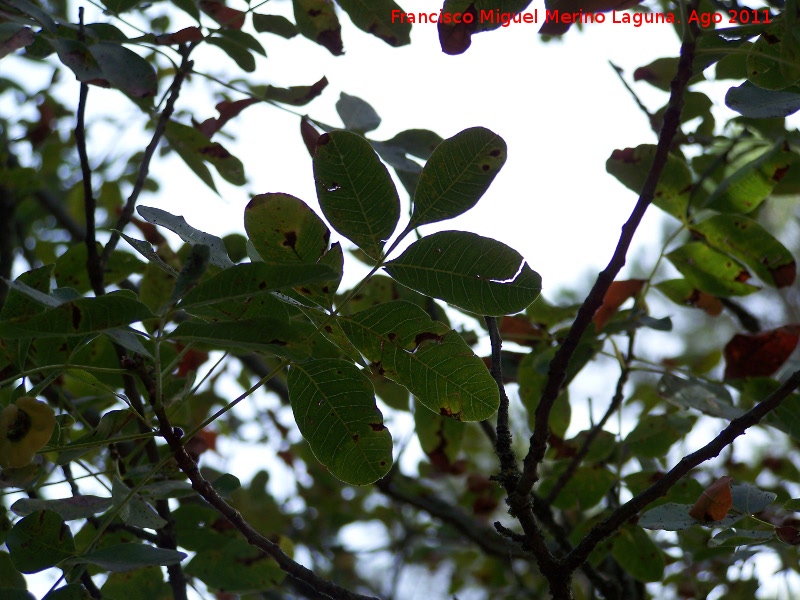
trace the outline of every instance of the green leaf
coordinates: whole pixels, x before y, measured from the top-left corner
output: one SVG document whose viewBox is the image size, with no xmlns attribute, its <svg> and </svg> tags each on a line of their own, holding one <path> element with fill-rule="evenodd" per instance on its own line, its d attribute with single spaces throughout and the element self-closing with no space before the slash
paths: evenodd
<svg viewBox="0 0 800 600">
<path fill-rule="evenodd" d="M 380 125 L 381 119 L 373 107 L 361 98 L 341 92 L 340 97 L 336 104 L 336 110 L 345 126 L 345 129 L 362 134 L 374 130 Z"/>
<path fill-rule="evenodd" d="M 0 589 L 6 594 L 10 589 L 23 591 L 27 589 L 27 583 L 23 575 L 14 567 L 9 554 L 4 551 L 0 551 Z M 35 600 L 31 595 L 29 600 Z"/>
<path fill-rule="evenodd" d="M 328 0 L 292 0 L 296 25 L 302 35 L 328 49 L 335 56 L 343 55 L 343 45 L 341 35 L 341 27 L 332 3 Z"/>
<path fill-rule="evenodd" d="M 350 316 L 337 319 L 341 328 L 353 344 L 371 363 L 374 371 L 404 386 L 428 408 L 437 413 L 463 421 L 483 420 L 493 415 L 499 406 L 499 394 L 497 386 L 482 360 L 475 355 L 459 334 L 437 321 L 432 321 L 422 308 L 405 301 L 395 301 L 378 305 Z"/>
<path fill-rule="evenodd" d="M 658 394 L 674 405 L 684 410 L 695 409 L 706 415 L 720 418 L 730 421 L 742 415 L 745 411 L 738 407 L 734 407 L 731 395 L 723 385 L 709 382 L 696 378 L 683 379 L 668 373 L 660 379 L 658 386 Z"/>
<path fill-rule="evenodd" d="M 73 584 L 69 584 L 53 590 L 46 594 L 41 600 L 90 600 L 91 598 L 90 594 L 82 584 L 76 583 Z"/>
<path fill-rule="evenodd" d="M 256 70 L 256 61 L 250 49 L 239 41 L 227 35 L 222 35 L 233 33 L 232 30 L 221 29 L 216 32 L 216 36 L 207 37 L 205 40 L 208 44 L 219 47 L 226 54 L 245 72 L 251 73 Z"/>
<path fill-rule="evenodd" d="M 787 27 L 785 23 L 780 23 L 764 31 L 751 47 L 747 55 L 747 79 L 760 88 L 771 90 L 782 90 L 796 83 L 800 78 L 800 72 L 797 65 L 793 64 L 792 55 L 797 43 L 795 39 L 791 28 Z"/>
<path fill-rule="evenodd" d="M 361 136 L 345 131 L 336 131 L 321 135 L 317 143 L 313 164 L 317 194 L 323 213 L 334 229 L 352 241 L 371 257 L 377 260 L 382 254 L 384 244 L 394 231 L 400 216 L 400 203 L 397 192 L 386 167 L 379 160 L 370 144 Z"/>
<path fill-rule="evenodd" d="M 158 515 L 152 507 L 146 502 L 141 497 L 138 493 L 131 495 L 131 490 L 118 477 L 114 477 L 112 484 L 112 496 L 113 506 L 119 510 L 119 514 L 124 523 L 130 526 L 139 527 L 157 530 L 167 525 L 167 521 Z"/>
<path fill-rule="evenodd" d="M 35 498 L 25 498 L 18 500 L 11 506 L 11 510 L 21 516 L 26 516 L 36 511 L 47 510 L 57 513 L 64 521 L 79 519 L 84 519 L 107 510 L 111 505 L 111 499 L 92 495 L 80 495 L 68 498 L 51 500 Z"/>
<path fill-rule="evenodd" d="M 755 119 L 776 118 L 786 117 L 800 110 L 800 87 L 796 86 L 780 91 L 766 90 L 754 85 L 746 80 L 743 84 L 729 89 L 725 97 L 725 104 L 730 108 L 746 117 Z"/>
<path fill-rule="evenodd" d="M 91 564 L 112 572 L 122 572 L 157 565 L 166 566 L 180 563 L 187 556 L 185 553 L 167 549 L 158 548 L 144 544 L 134 543 L 124 543 L 110 546 L 70 559 L 71 564 Z"/>
<path fill-rule="evenodd" d="M 408 247 L 399 258 L 386 263 L 385 270 L 401 284 L 428 296 L 432 296 L 476 314 L 498 316 L 515 313 L 526 309 L 538 296 L 541 290 L 541 277 L 531 269 L 519 253 L 499 241 L 472 233 L 456 231 L 444 231 L 427 236 Z"/>
<path fill-rule="evenodd" d="M 325 252 L 329 245 L 330 233 L 324 222 L 302 201 L 288 194 L 270 193 L 255 196 L 245 208 L 244 223 L 249 238 L 260 258 L 269 263 L 315 263 Z"/>
<path fill-rule="evenodd" d="M 174 277 L 178 277 L 178 272 L 164 261 L 158 255 L 149 242 L 133 238 L 121 232 L 119 232 L 122 238 L 126 240 L 126 241 L 152 264 L 157 266 Z"/>
<path fill-rule="evenodd" d="M 767 531 L 748 530 L 732 528 L 721 531 L 708 541 L 709 547 L 728 547 L 732 548 L 756 544 L 761 544 L 775 539 L 775 530 L 771 529 Z"/>
<path fill-rule="evenodd" d="M 418 405 L 414 412 L 415 430 L 422 449 L 434 465 L 440 470 L 446 472 L 457 460 L 464 436 L 466 425 L 453 419 L 445 418 L 428 410 L 424 410 Z"/>
<path fill-rule="evenodd" d="M 231 593 L 261 592 L 271 589 L 283 581 L 285 574 L 273 559 L 269 558 L 265 553 L 242 539 L 222 540 L 215 545 L 196 554 L 184 569 L 187 575 L 197 577 L 209 587 Z"/>
<path fill-rule="evenodd" d="M 553 502 L 553 506 L 563 509 L 576 508 L 583 510 L 590 509 L 602 501 L 616 481 L 616 477 L 605 465 L 597 464 L 595 465 L 585 465 L 578 468 Z M 543 480 L 539 488 L 539 493 L 546 498 L 559 476 L 567 468 L 567 464 L 565 460 L 556 466 L 551 474 Z"/>
<path fill-rule="evenodd" d="M 23 573 L 35 573 L 51 567 L 72 556 L 75 551 L 75 546 L 71 532 L 57 513 L 46 510 L 41 510 L 24 517 L 13 526 L 7 535 L 6 542 L 16 569 Z"/>
<path fill-rule="evenodd" d="M 704 242 L 696 241 L 683 245 L 669 253 L 667 257 L 692 286 L 715 296 L 747 295 L 758 290 L 756 286 L 745 283 L 751 276 L 743 265 L 711 247 Z"/>
<path fill-rule="evenodd" d="M 95 447 L 99 446 L 120 432 L 123 427 L 134 420 L 134 416 L 130 410 L 113 410 L 105 413 L 101 418 L 96 428 L 91 432 L 71 442 L 60 453 L 56 461 L 57 465 L 65 465 L 90 451 Z"/>
<path fill-rule="evenodd" d="M 706 201 L 706 207 L 723 212 L 749 213 L 757 208 L 770 194 L 775 186 L 785 175 L 790 165 L 796 162 L 797 155 L 793 152 L 786 141 L 779 141 L 760 156 L 751 161 L 723 180 Z"/>
<path fill-rule="evenodd" d="M 474 127 L 463 131 L 439 144 L 422 170 L 414 198 L 413 210 L 408 230 L 430 223 L 450 219 L 466 212 L 478 202 L 506 161 L 507 152 L 506 143 L 500 136 L 483 127 Z"/>
<path fill-rule="evenodd" d="M 57 259 L 53 273 L 59 287 L 70 287 L 82 294 L 91 290 L 91 284 L 89 280 L 87 268 L 87 248 L 85 244 L 74 244 L 68 248 L 66 252 Z M 142 272 L 145 265 L 133 255 L 127 252 L 116 251 L 112 253 L 104 270 L 104 280 L 106 284 L 116 284 L 133 274 Z M 102 254 L 103 246 L 97 243 L 98 254 Z"/>
<path fill-rule="evenodd" d="M 701 235 L 708 244 L 741 260 L 764 282 L 775 287 L 787 287 L 794 282 L 796 274 L 796 263 L 793 256 L 782 244 L 757 222 L 741 215 L 733 214 L 719 214 L 703 221 L 690 228 L 692 232 Z"/>
<path fill-rule="evenodd" d="M 670 154 L 655 190 L 653 204 L 682 221 L 686 219 L 686 213 L 693 185 L 691 173 L 684 159 Z M 640 194 L 655 156 L 656 145 L 644 144 L 637 147 L 614 151 L 606 163 L 606 170 L 624 185 L 636 193 Z"/>
<path fill-rule="evenodd" d="M 315 282 L 328 281 L 337 278 L 337 272 L 326 265 L 316 264 L 263 263 L 259 262 L 235 265 L 205 280 L 188 292 L 181 302 L 180 307 L 189 310 L 194 306 L 200 306 L 227 300 L 245 299 L 254 295 L 303 285 Z"/>
<path fill-rule="evenodd" d="M 376 405 L 373 387 L 368 378 L 350 362 L 337 359 L 322 359 L 291 367 L 287 380 L 292 410 L 301 433 L 308 442 L 316 458 L 337 478 L 352 485 L 366 485 L 383 477 L 392 466 L 392 438 Z"/>
<path fill-rule="evenodd" d="M 417 162 L 408 157 L 413 156 L 427 161 L 437 146 L 443 142 L 442 138 L 432 131 L 420 129 L 413 129 L 401 132 L 389 140 L 381 142 L 370 140 L 371 144 L 382 160 L 392 167 L 411 198 L 414 197 L 420 176 L 422 172 L 422 166 Z"/>
<path fill-rule="evenodd" d="M 211 252 L 210 263 L 222 269 L 226 269 L 234 265 L 228 256 L 225 245 L 221 238 L 197 229 L 189 225 L 183 216 L 177 216 L 160 209 L 152 207 L 139 206 L 136 211 L 145 220 L 155 225 L 162 226 L 177 234 L 185 242 L 195 245 L 204 245 L 209 247 Z"/>
<path fill-rule="evenodd" d="M 528 423 L 533 430 L 535 419 L 535 413 L 548 378 L 549 366 L 555 354 L 556 348 L 552 347 L 539 352 L 532 352 L 523 357 L 518 368 L 518 378 L 520 399 L 526 410 Z M 548 424 L 551 431 L 560 438 L 565 435 L 571 421 L 571 406 L 569 400 L 568 388 L 564 387 L 560 392 L 552 408 Z"/>
<path fill-rule="evenodd" d="M 258 33 L 268 32 L 289 39 L 297 35 L 298 31 L 296 26 L 290 21 L 283 16 L 252 13 L 253 23 L 254 28 Z"/>
<path fill-rule="evenodd" d="M 658 458 L 666 456 L 671 446 L 685 436 L 692 428 L 697 418 L 688 415 L 674 414 L 661 414 L 659 415 L 647 415 L 641 418 L 635 427 L 624 440 L 633 456 L 649 458 Z"/>
<path fill-rule="evenodd" d="M 243 166 L 240 160 L 232 155 L 220 144 L 212 141 L 197 129 L 174 121 L 168 121 L 166 128 L 165 135 L 170 145 L 203 182 L 216 192 L 216 188 L 210 173 L 205 164 L 207 162 L 213 165 L 221 176 L 231 184 L 240 186 L 246 183 Z"/>
<path fill-rule="evenodd" d="M 310 350 L 307 340 L 316 329 L 308 323 L 288 322 L 268 317 L 262 317 L 231 322 L 208 323 L 190 322 L 181 323 L 170 336 L 175 339 L 200 342 L 219 347 L 254 350 L 267 352 L 295 360 L 303 360 L 309 356 Z"/>
<path fill-rule="evenodd" d="M 101 589 L 104 598 L 125 598 L 125 600 L 168 600 L 173 598 L 171 587 L 165 582 L 160 567 L 144 567 L 132 571 L 111 573 Z"/>
<path fill-rule="evenodd" d="M 100 297 L 80 298 L 74 301 L 65 303 L 33 317 L 0 321 L 0 337 L 13 338 L 42 337 L 79 336 L 119 327 L 126 327 L 132 323 L 154 317 L 149 309 L 143 304 L 136 300 L 134 294 L 124 290 L 109 293 Z"/>
<path fill-rule="evenodd" d="M 349 15 L 352 21 L 358 28 L 379 38 L 391 46 L 396 47 L 409 44 L 410 38 L 411 24 L 406 21 L 392 18 L 393 10 L 403 10 L 392 0 L 336 0 L 337 4 Z"/>
<path fill-rule="evenodd" d="M 315 98 L 319 96 L 329 83 L 326 77 L 323 77 L 315 83 L 309 86 L 295 86 L 287 88 L 281 88 L 270 85 L 263 87 L 255 86 L 252 91 L 257 95 L 272 101 L 295 106 L 303 106 L 307 104 Z"/>
<path fill-rule="evenodd" d="M 613 540 L 612 549 L 612 554 L 614 558 L 621 567 L 638 581 L 647 582 L 661 581 L 664 573 L 665 563 L 663 553 L 642 528 L 634 525 L 626 525 L 619 530 Z"/>
<path fill-rule="evenodd" d="M 134 98 L 143 98 L 155 96 L 158 90 L 158 81 L 156 73 L 152 65 L 148 61 L 132 51 L 117 43 L 102 42 L 88 46 L 88 50 L 98 65 L 104 77 L 112 87 L 120 90 Z"/>
</svg>

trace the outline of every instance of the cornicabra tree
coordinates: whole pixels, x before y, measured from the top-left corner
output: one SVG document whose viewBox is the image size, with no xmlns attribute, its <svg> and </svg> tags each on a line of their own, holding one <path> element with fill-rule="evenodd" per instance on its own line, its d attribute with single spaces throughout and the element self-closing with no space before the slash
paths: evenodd
<svg viewBox="0 0 800 600">
<path fill-rule="evenodd" d="M 145 5 L 137 0 L 106 0 L 103 22 L 71 22 L 67 4 L 4 0 L 0 4 L 0 49 L 46 65 L 77 100 L 73 108 L 49 90 L 28 90 L 22 74 L 0 77 L 0 92 L 36 109 L 40 118 L 3 114 L 0 183 L 0 401 L 0 480 L 8 493 L 26 493 L 5 509 L 0 592 L 4 598 L 30 598 L 23 573 L 62 572 L 47 598 L 184 598 L 198 583 L 220 596 L 362 598 L 394 593 L 404 566 L 449 572 L 450 592 L 499 597 L 609 598 L 755 596 L 758 578 L 730 576 L 730 567 L 768 552 L 797 572 L 799 473 L 793 449 L 800 436 L 800 372 L 785 368 L 800 338 L 794 295 L 795 261 L 773 216 L 798 193 L 797 136 L 783 119 L 800 108 L 800 34 L 794 1 L 783 10 L 726 3 L 659 4 L 637 9 L 671 16 L 681 37 L 680 57 L 660 59 L 635 71 L 634 79 L 670 92 L 664 109 L 648 114 L 659 143 L 612 151 L 606 170 L 639 196 L 610 261 L 581 305 L 556 306 L 539 297 L 542 280 L 519 253 L 498 241 L 460 230 L 423 235 L 418 228 L 463 214 L 477 203 L 507 159 L 501 136 L 474 126 L 445 141 L 431 131 L 411 129 L 382 142 L 368 138 L 381 119 L 364 100 L 343 94 L 337 105 L 343 130 L 302 115 L 299 130 L 309 150 L 322 217 L 296 196 L 272 192 L 253 197 L 244 213 L 245 234 L 219 238 L 160 208 L 137 205 L 141 192 L 158 188 L 147 173 L 162 143 L 215 190 L 209 163 L 228 183 L 245 184 L 245 167 L 213 137 L 254 102 L 302 107 L 321 93 L 328 81 L 292 89 L 206 76 L 226 98 L 215 106 L 220 116 L 197 122 L 180 112 L 180 94 L 188 78 L 204 75 L 192 56 L 201 45 L 216 45 L 250 74 L 268 36 L 304 35 L 337 55 L 343 52 L 337 10 L 329 0 L 293 0 L 294 22 L 269 12 L 269 3 L 236 8 L 214 0 Z M 244 424 L 232 409 L 247 398 L 265 432 L 261 445 L 295 475 L 291 503 L 279 503 L 268 490 L 265 470 L 248 482 L 197 464 L 219 435 L 241 437 Z M 142 152 L 100 160 L 90 156 L 87 98 L 95 85 L 117 89 L 149 116 L 150 142 Z M 636 337 L 640 328 L 671 332 L 672 319 L 649 316 L 665 299 L 698 314 L 694 328 L 746 331 L 675 359 L 654 361 Z M 603 419 L 569 438 L 570 383 L 585 366 L 610 355 L 620 366 Z M 447 53 L 465 52 L 473 35 L 499 28 L 508 19 L 480 15 L 524 15 L 530 2 L 447 0 L 441 14 L 472 15 L 438 26 Z M 646 278 L 618 280 L 638 223 L 652 203 L 669 217 L 667 238 Z M 410 19 L 392 19 L 395 2 L 336 2 L 357 26 L 394 46 L 409 43 Z M 393 564 L 391 577 L 342 547 L 344 527 L 380 523 Z M 413 412 L 414 431 L 426 456 L 409 473 L 392 465 L 399 452 L 382 417 L 385 412 Z M 735 438 L 757 425 L 786 441 L 749 462 L 737 462 L 730 452 Z M 745 82 L 727 91 L 730 120 L 718 128 L 701 84 L 706 74 Z M 351 242 L 370 273 L 351 289 L 339 290 L 346 256 L 330 229 Z M 715 419 L 712 440 L 673 462 L 668 451 L 698 427 L 698 414 Z M 491 357 L 474 355 L 475 332 L 454 329 L 440 300 L 473 319 L 491 340 Z M 546 9 L 603 14 L 620 3 L 553 1 Z M 220 376 L 241 364 L 236 380 L 245 391 L 233 400 L 222 395 Z M 387 164 L 411 198 L 407 217 Z M 172 230 L 186 243 L 176 252 L 157 228 Z M 626 433 L 609 423 L 614 415 L 637 417 Z M 544 33 L 562 34 L 570 25 L 554 16 Z M 736 14 L 736 26 L 715 29 L 719 16 Z M 253 401 L 261 386 L 272 392 L 266 404 Z M 207 364 L 211 349 L 225 352 L 213 366 Z M 502 337 L 520 349 L 501 351 Z M 517 383 L 520 403 L 505 391 Z"/>
</svg>

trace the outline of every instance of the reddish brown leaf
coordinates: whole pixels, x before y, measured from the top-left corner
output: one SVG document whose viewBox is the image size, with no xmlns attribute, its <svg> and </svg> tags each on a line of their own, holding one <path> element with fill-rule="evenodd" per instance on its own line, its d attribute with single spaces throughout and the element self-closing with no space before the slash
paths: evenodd
<svg viewBox="0 0 800 600">
<path fill-rule="evenodd" d="M 723 305 L 719 298 L 705 292 L 698 290 L 694 290 L 691 296 L 686 300 L 689 304 L 704 311 L 711 316 L 718 316 L 723 311 Z"/>
<path fill-rule="evenodd" d="M 782 526 L 775 529 L 775 531 L 778 538 L 785 543 L 792 545 L 800 545 L 800 531 L 797 527 L 791 526 Z"/>
<path fill-rule="evenodd" d="M 168 45 L 181 44 L 200 41 L 204 38 L 204 36 L 200 28 L 195 26 L 185 28 L 173 33 L 156 36 L 156 43 L 159 45 Z"/>
<path fill-rule="evenodd" d="M 717 521 L 721 520 L 725 518 L 733 503 L 730 485 L 733 478 L 728 476 L 723 476 L 707 488 L 703 492 L 696 502 L 689 511 L 689 515 L 698 520 L 706 522 Z"/>
<path fill-rule="evenodd" d="M 796 275 L 796 264 L 793 260 L 791 263 L 783 265 L 782 266 L 770 269 L 770 272 L 773 277 L 776 287 L 781 288 L 790 286 L 795 281 Z"/>
<path fill-rule="evenodd" d="M 211 118 L 207 119 L 201 124 L 195 124 L 196 128 L 209 138 L 218 131 L 230 120 L 248 107 L 261 101 L 255 98 L 248 98 L 237 101 L 223 101 L 217 104 L 216 108 L 220 115 L 219 118 Z"/>
<path fill-rule="evenodd" d="M 216 0 L 201 0 L 198 4 L 201 10 L 207 14 L 223 27 L 233 29 L 239 30 L 243 27 L 245 20 L 245 13 L 241 11 L 227 7 L 222 1 Z"/>
<path fill-rule="evenodd" d="M 204 364 L 208 359 L 210 355 L 206 352 L 193 349 L 189 349 L 181 358 L 178 368 L 177 376 L 184 377 L 190 372 L 197 372 L 198 368 Z M 180 351 L 180 345 L 178 345 Z"/>
<path fill-rule="evenodd" d="M 637 295 L 641 290 L 646 280 L 635 279 L 612 282 L 604 298 L 603 303 L 594 315 L 593 320 L 598 331 L 602 329 L 605 325 L 613 316 L 625 301 Z"/>
<path fill-rule="evenodd" d="M 525 316 L 518 315 L 512 316 L 504 316 L 501 320 L 499 327 L 499 331 L 503 340 L 527 346 L 535 346 L 537 342 L 546 337 L 546 331 L 532 324 Z"/>
<path fill-rule="evenodd" d="M 316 146 L 321 134 L 308 119 L 306 116 L 301 118 L 300 130 L 303 141 L 306 146 L 308 151 L 312 158 L 314 157 Z"/>
<path fill-rule="evenodd" d="M 794 351 L 800 339 L 800 325 L 788 325 L 772 330 L 753 335 L 739 334 L 735 335 L 726 345 L 724 349 L 724 355 L 726 363 L 725 379 L 734 379 L 747 377 L 770 376 L 775 373 Z"/>
</svg>

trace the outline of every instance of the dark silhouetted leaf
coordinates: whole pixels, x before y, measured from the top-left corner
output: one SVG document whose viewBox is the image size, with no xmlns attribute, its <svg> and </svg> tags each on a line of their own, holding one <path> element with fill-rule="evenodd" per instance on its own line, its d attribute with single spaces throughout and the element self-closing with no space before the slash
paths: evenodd
<svg viewBox="0 0 800 600">
<path fill-rule="evenodd" d="M 68 498 L 47 500 L 34 498 L 24 498 L 17 501 L 10 507 L 13 512 L 21 516 L 26 516 L 34 512 L 47 510 L 55 512 L 64 520 L 84 519 L 107 510 L 111 505 L 111 499 L 90 495 L 81 495 Z"/>
<path fill-rule="evenodd" d="M 411 24 L 401 19 L 396 19 L 393 15 L 394 11 L 403 12 L 400 6 L 392 0 L 337 0 L 337 4 L 347 13 L 354 24 L 362 30 L 379 38 L 391 46 L 396 47 L 409 44 L 410 38 Z"/>
<path fill-rule="evenodd" d="M 298 31 L 296 26 L 289 20 L 282 16 L 265 14 L 253 13 L 253 25 L 255 30 L 260 33 L 265 32 L 274 34 L 289 39 L 297 35 Z"/>
<path fill-rule="evenodd" d="M 612 543 L 612 556 L 623 569 L 637 580 L 644 582 L 655 582 L 663 579 L 665 564 L 664 556 L 658 547 L 641 527 L 633 525 L 625 525 L 619 530 Z"/>
<path fill-rule="evenodd" d="M 239 10 L 233 9 L 225 5 L 224 1 L 220 0 L 201 0 L 197 3 L 201 10 L 213 18 L 221 27 L 239 30 L 243 27 L 245 20 L 245 13 Z"/>
<path fill-rule="evenodd" d="M 541 278 L 527 263 L 519 253 L 498 241 L 467 232 L 446 231 L 427 236 L 411 245 L 400 257 L 386 264 L 386 271 L 401 284 L 427 295 L 435 297 L 477 314 L 498 316 L 515 313 L 523 310 L 535 300 L 541 290 Z"/>
<path fill-rule="evenodd" d="M 358 133 L 365 133 L 376 129 L 380 124 L 381 120 L 374 108 L 361 98 L 341 92 L 340 97 L 336 104 L 336 109 L 346 129 Z"/>
<path fill-rule="evenodd" d="M 156 36 L 156 43 L 160 45 L 167 45 L 182 44 L 201 41 L 205 36 L 199 26 L 190 26 L 170 34 L 163 34 Z"/>
<path fill-rule="evenodd" d="M 162 565 L 171 565 L 180 563 L 187 555 L 182 552 L 154 547 L 145 544 L 125 543 L 105 547 L 74 558 L 68 561 L 73 564 L 88 564 L 95 565 L 112 572 L 122 572 L 136 569 L 147 566 Z"/>
<path fill-rule="evenodd" d="M 319 138 L 313 162 L 314 175 L 318 198 L 325 217 L 337 231 L 352 241 L 369 256 L 377 260 L 382 254 L 385 241 L 392 235 L 399 219 L 400 203 L 397 192 L 386 167 L 382 164 L 369 143 L 359 135 L 345 131 L 335 131 L 323 135 Z"/>
<path fill-rule="evenodd" d="M 758 119 L 786 117 L 800 110 L 800 88 L 793 86 L 789 89 L 778 91 L 763 89 L 754 85 L 747 80 L 743 84 L 729 89 L 725 98 L 725 104 L 730 108 L 746 117 Z"/>
<path fill-rule="evenodd" d="M 309 443 L 316 458 L 341 480 L 352 485 L 366 485 L 383 477 L 392 466 L 392 438 L 383 423 L 383 418 L 375 403 L 374 389 L 368 378 L 350 362 L 337 359 L 323 359 L 291 367 L 287 380 L 292 409 L 300 431 Z"/>
<path fill-rule="evenodd" d="M 41 510 L 30 514 L 19 521 L 9 531 L 5 540 L 11 555 L 12 561 L 16 569 L 23 573 L 35 573 L 54 566 L 75 553 L 75 546 L 71 532 L 62 519 L 55 511 Z"/>
<path fill-rule="evenodd" d="M 322 77 L 319 81 L 309 86 L 295 86 L 287 88 L 280 88 L 269 85 L 262 89 L 254 86 L 253 91 L 261 95 L 266 99 L 294 106 L 303 106 L 307 104 L 315 98 L 319 96 L 328 84 L 327 77 Z"/>
<path fill-rule="evenodd" d="M 239 159 L 230 154 L 223 146 L 216 142 L 212 142 L 208 137 L 193 127 L 181 124 L 170 120 L 167 125 L 165 135 L 171 146 L 186 163 L 211 189 L 216 190 L 213 180 L 205 164 L 207 162 L 213 165 L 225 180 L 235 185 L 244 185 L 246 182 L 243 165 Z"/>
<path fill-rule="evenodd" d="M 103 75 L 111 86 L 135 98 L 143 98 L 155 96 L 158 86 L 157 76 L 153 67 L 149 62 L 132 51 L 119 44 L 103 42 L 91 45 L 87 48 L 95 60 Z"/>
</svg>

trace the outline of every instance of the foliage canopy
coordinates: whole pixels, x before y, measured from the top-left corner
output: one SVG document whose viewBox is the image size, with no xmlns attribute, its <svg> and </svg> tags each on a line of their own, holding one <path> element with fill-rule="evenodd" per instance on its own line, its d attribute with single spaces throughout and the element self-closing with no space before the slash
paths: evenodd
<svg viewBox="0 0 800 600">
<path fill-rule="evenodd" d="M 292 0 L 293 20 L 263 2 L 105 0 L 97 23 L 63 1 L 0 0 L 0 57 L 51 69 L 53 88 L 28 89 L 22 72 L 0 75 L 0 98 L 37 109 L 37 120 L 15 111 L 0 114 L 0 481 L 5 492 L 0 540 L 0 597 L 31 598 L 25 574 L 54 573 L 48 598 L 188 598 L 194 589 L 221 597 L 402 598 L 404 572 L 446 578 L 448 594 L 479 598 L 552 598 L 753 597 L 763 582 L 742 565 L 771 556 L 790 574 L 798 571 L 800 483 L 796 449 L 800 435 L 800 375 L 794 355 L 800 336 L 795 282 L 798 229 L 791 227 L 800 186 L 797 133 L 784 118 L 800 109 L 800 28 L 795 0 L 781 7 L 715 1 L 649 2 L 634 11 L 675 15 L 681 50 L 637 69 L 632 80 L 669 92 L 663 108 L 648 115 L 659 143 L 608 151 L 607 172 L 639 196 L 612 257 L 581 304 L 560 303 L 520 252 L 479 232 L 447 230 L 425 235 L 419 227 L 452 219 L 474 208 L 506 163 L 508 149 L 501 135 L 475 123 L 446 140 L 428 129 L 407 129 L 382 142 L 371 137 L 381 118 L 365 100 L 343 93 L 336 105 L 341 129 L 295 111 L 319 97 L 328 80 L 286 88 L 258 83 L 253 73 L 274 38 L 301 35 L 337 56 L 343 53 L 340 16 L 393 47 L 411 43 L 409 21 L 392 19 L 394 1 Z M 175 153 L 213 192 L 219 179 L 243 187 L 253 157 L 236 158 L 224 147 L 227 123 L 262 101 L 291 111 L 309 151 L 320 214 L 300 198 L 273 189 L 252 197 L 244 212 L 244 234 L 201 231 L 186 217 L 140 203 L 141 194 L 159 189 L 149 171 L 159 152 Z M 98 87 L 111 88 L 148 116 L 146 148 L 105 160 L 91 153 L 92 120 L 86 101 Z M 473 22 L 439 24 L 441 47 L 448 54 L 468 52 L 473 35 L 503 35 L 500 19 L 481 21 L 478 15 L 525 13 L 531 1 L 445 0 L 442 11 L 473 16 Z M 586 401 L 569 393 L 574 378 L 602 360 L 618 369 L 606 381 L 603 417 L 581 432 L 570 422 Z M 637 278 L 620 276 L 631 241 L 646 210 L 663 212 L 666 235 L 653 260 L 632 266 Z M 205 463 L 219 438 L 247 441 L 246 460 L 273 465 L 244 482 Z M 215 117 L 198 122 L 180 107 L 187 81 L 205 76 L 220 100 Z M 196 51 L 211 45 L 238 67 L 226 82 L 205 72 Z M 373 531 L 389 567 L 347 547 L 347 537 Z M 773 444 L 733 454 L 734 441 L 750 428 L 765 430 Z M 548 10 L 611 11 L 619 2 L 552 0 Z M 650 332 L 684 341 L 684 354 L 654 358 Z M 702 83 L 729 80 L 723 123 Z M 370 272 L 351 288 L 341 282 L 356 260 Z M 714 15 L 733 11 L 740 23 L 717 29 Z M 473 349 L 488 336 L 491 356 L 479 357 Z M 542 33 L 562 36 L 569 28 L 550 24 Z M 423 451 L 408 461 L 411 434 Z"/>
</svg>

